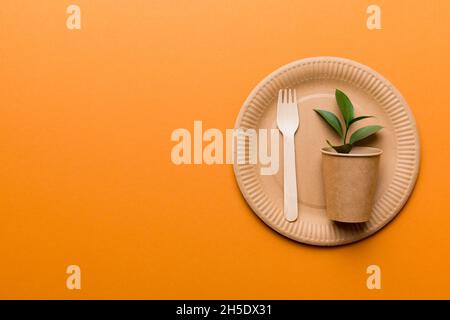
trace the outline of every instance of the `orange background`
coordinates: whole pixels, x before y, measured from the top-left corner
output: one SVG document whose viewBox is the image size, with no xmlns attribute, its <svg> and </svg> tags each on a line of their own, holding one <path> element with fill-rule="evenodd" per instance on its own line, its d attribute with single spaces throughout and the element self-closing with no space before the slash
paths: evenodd
<svg viewBox="0 0 450 320">
<path fill-rule="evenodd" d="M 281 299 L 323 298 L 450 298 L 450 153 L 449 149 L 450 85 L 450 1 L 330 0 L 298 1 L 125 0 L 27 1 L 3 0 L 0 9 L 0 298 L 236 298 Z M 193 120 L 203 120 L 205 128 L 232 128 L 238 111 L 252 88 L 271 71 L 292 60 L 319 55 L 342 56 L 367 64 L 395 84 L 412 107 L 420 131 L 422 151 L 421 171 L 414 193 L 400 215 L 383 230 L 365 241 L 338 248 L 320 248 L 298 244 L 281 236 L 264 225 L 246 205 L 235 182 L 231 165 L 174 166 L 170 159 L 172 130 L 185 127 L 192 130 Z M 373 2 L 382 7 L 382 31 L 369 31 L 366 27 L 366 7 Z M 66 7 L 75 2 L 82 9 L 82 31 L 66 29 Z M 366 289 L 366 266 L 377 263 L 382 269 L 382 291 Z M 83 289 L 71 291 L 65 287 L 67 265 L 81 265 Z"/>
</svg>

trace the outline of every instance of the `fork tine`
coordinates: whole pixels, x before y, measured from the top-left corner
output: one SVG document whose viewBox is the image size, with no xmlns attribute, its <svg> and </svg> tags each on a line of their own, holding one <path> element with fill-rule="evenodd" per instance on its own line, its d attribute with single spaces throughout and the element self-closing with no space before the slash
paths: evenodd
<svg viewBox="0 0 450 320">
<path fill-rule="evenodd" d="M 282 94 L 283 90 L 281 88 L 278 93 L 278 102 L 277 100 L 278 105 L 282 103 Z"/>
<path fill-rule="evenodd" d="M 297 98 L 296 91 L 297 90 L 293 89 L 293 103 L 297 104 Z"/>
<path fill-rule="evenodd" d="M 289 89 L 289 103 L 293 103 L 293 100 L 292 89 Z"/>
<path fill-rule="evenodd" d="M 284 92 L 283 103 L 288 103 L 288 95 L 287 97 L 288 92 L 287 89 L 284 89 Z"/>
</svg>

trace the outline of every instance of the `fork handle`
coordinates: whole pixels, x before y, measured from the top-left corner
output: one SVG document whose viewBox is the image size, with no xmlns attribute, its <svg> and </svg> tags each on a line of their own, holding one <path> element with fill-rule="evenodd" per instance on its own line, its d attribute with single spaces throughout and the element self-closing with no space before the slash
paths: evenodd
<svg viewBox="0 0 450 320">
<path fill-rule="evenodd" d="M 284 202 L 284 215 L 287 220 L 291 222 L 295 221 L 298 216 L 297 187 L 296 168 L 295 157 L 295 153 L 294 134 L 290 135 L 284 135 Z"/>
</svg>

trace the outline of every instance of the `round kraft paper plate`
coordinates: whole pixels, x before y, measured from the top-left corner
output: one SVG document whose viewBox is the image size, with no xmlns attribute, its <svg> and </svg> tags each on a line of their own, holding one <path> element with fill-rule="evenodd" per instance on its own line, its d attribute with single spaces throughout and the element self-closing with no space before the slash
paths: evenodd
<svg viewBox="0 0 450 320">
<path fill-rule="evenodd" d="M 294 88 L 297 94 L 300 123 L 295 138 L 299 218 L 294 222 L 287 222 L 283 215 L 283 151 L 279 153 L 279 167 L 274 175 L 261 175 L 261 169 L 268 165 L 235 162 L 234 169 L 238 184 L 245 199 L 258 217 L 274 230 L 296 241 L 313 245 L 328 246 L 347 244 L 370 236 L 390 222 L 400 211 L 412 192 L 418 173 L 420 152 L 418 134 L 413 115 L 405 100 L 392 84 L 370 68 L 361 64 L 347 59 L 332 57 L 316 57 L 296 61 L 280 68 L 264 79 L 251 93 L 240 110 L 235 127 L 241 129 L 276 129 L 276 98 L 280 88 Z M 353 125 L 351 131 L 366 125 L 377 124 L 384 126 L 377 134 L 363 141 L 363 145 L 382 149 L 377 187 L 371 218 L 368 222 L 353 224 L 337 223 L 327 219 L 322 181 L 321 160 L 321 148 L 326 146 L 326 139 L 337 145 L 339 140 L 328 126 L 312 109 L 316 108 L 325 109 L 340 115 L 334 96 L 335 89 L 340 89 L 348 95 L 355 108 L 355 116 L 371 115 L 376 117 L 363 120 Z M 240 150 L 248 153 L 248 143 Z M 282 151 L 282 138 L 279 134 L 279 147 Z M 239 151 L 235 150 L 236 157 Z"/>
</svg>

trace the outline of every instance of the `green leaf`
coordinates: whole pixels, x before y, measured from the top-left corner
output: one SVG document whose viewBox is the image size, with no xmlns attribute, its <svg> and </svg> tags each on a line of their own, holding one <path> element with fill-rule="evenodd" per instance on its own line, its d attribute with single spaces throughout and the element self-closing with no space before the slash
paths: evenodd
<svg viewBox="0 0 450 320">
<path fill-rule="evenodd" d="M 367 126 L 359 129 L 354 132 L 351 137 L 349 142 L 350 144 L 354 144 L 356 142 L 368 137 L 369 136 L 375 133 L 384 127 L 377 125 L 370 125 L 372 126 Z"/>
<path fill-rule="evenodd" d="M 354 118 L 348 123 L 348 127 L 349 126 L 354 123 L 361 120 L 368 118 L 371 118 L 375 116 L 361 116 L 359 117 Z"/>
<path fill-rule="evenodd" d="M 314 111 L 320 115 L 339 135 L 341 137 L 343 137 L 343 133 L 341 124 L 339 120 L 336 115 L 331 112 L 324 110 L 314 109 Z"/>
<path fill-rule="evenodd" d="M 345 93 L 337 89 L 336 89 L 335 93 L 336 101 L 339 107 L 342 114 L 347 127 L 348 127 L 350 122 L 354 117 L 354 108 L 352 103 Z"/>
<path fill-rule="evenodd" d="M 338 146 L 333 146 L 327 139 L 327 142 L 336 152 L 341 153 L 348 154 L 351 150 L 353 146 L 350 144 L 346 144 Z"/>
</svg>

